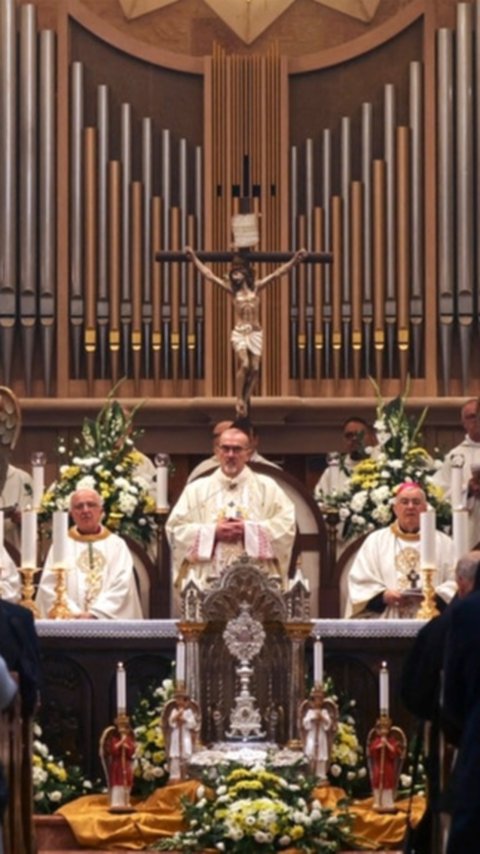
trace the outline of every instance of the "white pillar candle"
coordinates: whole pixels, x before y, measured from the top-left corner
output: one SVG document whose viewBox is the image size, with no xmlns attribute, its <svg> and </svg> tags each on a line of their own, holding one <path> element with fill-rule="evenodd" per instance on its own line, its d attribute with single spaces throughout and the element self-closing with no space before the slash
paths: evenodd
<svg viewBox="0 0 480 854">
<path fill-rule="evenodd" d="M 157 454 L 155 458 L 156 468 L 156 510 L 168 510 L 168 481 L 169 459 L 168 454 Z"/>
<path fill-rule="evenodd" d="M 340 461 L 339 457 L 337 453 L 333 453 L 329 456 L 328 463 L 330 479 L 330 488 L 332 492 L 337 492 L 339 487 L 339 481 Z"/>
<path fill-rule="evenodd" d="M 432 508 L 420 514 L 420 568 L 434 568 L 436 564 L 435 533 L 436 531 L 436 514 Z"/>
<path fill-rule="evenodd" d="M 59 510 L 53 512 L 52 527 L 52 539 L 53 561 L 53 567 L 66 568 L 68 533 L 68 512 Z"/>
<path fill-rule="evenodd" d="M 37 510 L 40 507 L 44 492 L 44 486 L 45 470 L 43 465 L 34 465 L 32 468 L 33 494 L 32 500 L 33 508 Z"/>
<path fill-rule="evenodd" d="M 317 685 L 323 683 L 323 644 L 320 639 L 316 639 L 314 643 L 314 683 Z"/>
<path fill-rule="evenodd" d="M 25 510 L 22 512 L 21 531 L 21 563 L 22 567 L 32 568 L 36 568 L 37 564 L 37 513 L 33 510 Z"/>
<path fill-rule="evenodd" d="M 453 508 L 452 519 L 453 558 L 455 563 L 469 551 L 469 526 L 468 511 L 465 509 Z"/>
<path fill-rule="evenodd" d="M 177 642 L 176 647 L 176 663 L 175 678 L 177 683 L 181 682 L 185 682 L 185 645 L 184 640 L 180 638 Z"/>
<path fill-rule="evenodd" d="M 450 493 L 451 505 L 453 510 L 458 509 L 464 506 L 463 495 L 463 464 L 458 463 L 455 458 L 451 463 L 451 478 Z"/>
<path fill-rule="evenodd" d="M 119 662 L 117 665 L 116 678 L 117 711 L 117 714 L 125 714 L 127 706 L 126 703 L 126 672 L 123 663 Z"/>
<path fill-rule="evenodd" d="M 379 675 L 379 700 L 380 714 L 389 715 L 389 674 L 386 661 L 382 663 Z"/>
</svg>

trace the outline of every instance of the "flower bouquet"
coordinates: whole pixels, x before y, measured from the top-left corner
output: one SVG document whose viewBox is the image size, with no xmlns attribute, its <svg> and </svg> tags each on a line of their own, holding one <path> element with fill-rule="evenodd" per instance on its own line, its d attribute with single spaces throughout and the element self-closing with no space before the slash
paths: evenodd
<svg viewBox="0 0 480 854">
<path fill-rule="evenodd" d="M 392 503 L 397 487 L 405 481 L 411 481 L 420 485 L 425 492 L 430 505 L 437 513 L 437 527 L 449 533 L 451 521 L 451 505 L 443 496 L 443 490 L 432 481 L 443 460 L 438 457 L 432 458 L 421 444 L 421 431 L 428 409 L 424 409 L 418 419 L 406 414 L 407 390 L 401 395 L 386 403 L 381 398 L 378 387 L 374 383 L 377 393 L 377 411 L 374 426 L 378 440 L 378 449 L 368 449 L 369 455 L 358 463 L 351 473 L 344 490 L 323 496 L 322 506 L 337 509 L 342 527 L 342 539 L 346 540 L 388 525 L 393 519 Z"/>
<path fill-rule="evenodd" d="M 219 767 L 213 789 L 203 784 L 198 786 L 194 803 L 184 800 L 184 816 L 189 829 L 168 839 L 162 839 L 155 846 L 160 850 L 199 851 L 208 849 L 239 854 L 256 852 L 274 852 L 293 848 L 305 852 L 336 852 L 352 843 L 350 835 L 351 819 L 341 805 L 337 813 L 325 808 L 313 796 L 314 783 L 293 769 L 281 776 L 266 766 L 256 766 L 252 768 L 239 767 L 231 762 Z"/>
<path fill-rule="evenodd" d="M 325 695 L 332 698 L 337 704 L 339 712 L 337 730 L 333 742 L 328 775 L 331 785 L 340 786 L 350 796 L 362 796 L 366 794 L 369 788 L 367 768 L 364 763 L 364 752 L 357 735 L 355 715 L 356 701 L 337 694 L 331 677 L 326 677 L 324 684 Z"/>
<path fill-rule="evenodd" d="M 165 678 L 160 686 L 150 686 L 140 699 L 132 715 L 132 721 L 136 747 L 134 759 L 134 782 L 133 793 L 142 797 L 147 797 L 157 788 L 165 784 L 168 779 L 168 768 L 162 724 L 162 716 L 164 705 L 173 695 L 173 681 Z"/>
<path fill-rule="evenodd" d="M 34 722 L 33 731 L 34 738 L 32 762 L 33 796 L 35 812 L 39 814 L 51 814 L 64 804 L 79 797 L 100 791 L 100 782 L 93 783 L 84 777 L 82 769 L 76 765 L 69 765 L 63 760 L 52 755 L 47 745 L 41 741 L 42 733 L 41 727 Z"/>
<path fill-rule="evenodd" d="M 133 419 L 135 412 L 128 414 L 119 402 L 109 397 L 95 420 L 85 418 L 80 436 L 74 439 L 73 448 L 69 450 L 61 439 L 57 448 L 60 459 L 60 476 L 44 494 L 41 507 L 40 521 L 47 522 L 55 510 L 68 510 L 71 494 L 78 488 L 96 489 L 104 500 L 104 524 L 110 530 L 120 534 L 130 536 L 144 545 L 148 545 L 155 529 L 155 500 L 150 493 L 151 485 L 141 471 L 142 456 L 135 448 L 134 442 L 139 433 L 133 429 Z"/>
</svg>

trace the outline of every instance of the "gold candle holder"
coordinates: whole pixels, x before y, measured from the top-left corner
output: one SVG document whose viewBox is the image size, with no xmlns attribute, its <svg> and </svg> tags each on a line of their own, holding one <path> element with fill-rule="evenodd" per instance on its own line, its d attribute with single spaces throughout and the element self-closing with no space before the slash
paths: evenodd
<svg viewBox="0 0 480 854">
<path fill-rule="evenodd" d="M 39 618 L 40 614 L 39 610 L 34 601 L 35 590 L 34 579 L 37 568 L 28 566 L 19 566 L 19 572 L 21 576 L 21 599 L 20 604 L 32 612 L 34 618 Z"/>
<path fill-rule="evenodd" d="M 439 612 L 436 606 L 435 599 L 435 589 L 433 585 L 433 576 L 436 571 L 436 567 L 426 567 L 421 569 L 423 576 L 423 602 L 417 614 L 417 619 L 431 619 L 439 615 Z"/>
<path fill-rule="evenodd" d="M 135 811 L 130 801 L 130 795 L 133 783 L 133 770 L 135 747 L 135 740 L 129 717 L 125 712 L 120 711 L 114 720 L 114 724 L 106 728 L 101 735 L 99 745 L 99 753 L 108 786 L 109 812 L 114 813 L 131 813 Z"/>
<path fill-rule="evenodd" d="M 66 599 L 66 571 L 65 567 L 54 567 L 53 570 L 56 576 L 55 587 L 55 600 L 48 614 L 49 619 L 59 620 L 72 618 L 72 612 L 69 610 Z"/>
</svg>

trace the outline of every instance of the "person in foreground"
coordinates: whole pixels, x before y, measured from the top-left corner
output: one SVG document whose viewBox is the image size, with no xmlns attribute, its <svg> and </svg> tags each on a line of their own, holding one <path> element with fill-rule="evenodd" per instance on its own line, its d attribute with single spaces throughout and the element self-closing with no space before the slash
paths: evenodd
<svg viewBox="0 0 480 854">
<path fill-rule="evenodd" d="M 188 484 L 173 509 L 166 526 L 166 530 L 171 548 L 174 582 L 179 587 L 192 568 L 202 585 L 220 575 L 225 568 L 244 553 L 261 564 L 266 572 L 286 579 L 295 533 L 295 517 L 293 503 L 272 478 L 253 472 L 247 464 L 250 458 L 251 448 L 249 435 L 240 430 L 231 427 L 223 432 L 219 441 L 220 467 L 212 474 Z"/>
<path fill-rule="evenodd" d="M 102 497 L 93 489 L 78 489 L 70 498 L 70 511 L 74 524 L 69 531 L 67 550 L 66 594 L 68 607 L 74 619 L 141 619 L 143 615 L 135 581 L 132 558 L 127 546 L 120 537 L 106 529 L 101 523 L 103 512 Z M 53 568 L 53 549 L 49 550 L 43 570 L 36 599 L 42 617 L 48 617 L 55 600 L 56 573 Z"/>
<path fill-rule="evenodd" d="M 420 823 L 413 832 L 415 854 L 428 854 L 439 849 L 446 822 L 446 814 L 450 809 L 449 792 L 445 790 L 445 770 L 442 766 L 442 757 L 445 757 L 445 736 L 443 732 L 440 705 L 442 676 L 446 642 L 452 614 L 458 603 L 480 586 L 480 551 L 470 551 L 457 562 L 455 571 L 457 586 L 457 594 L 446 609 L 420 629 L 406 658 L 402 672 L 401 697 L 408 711 L 421 720 L 421 734 L 428 785 L 428 802 L 427 809 Z"/>
<path fill-rule="evenodd" d="M 452 819 L 446 854 L 478 854 L 480 846 L 480 657 L 480 590 L 475 590 L 456 605 L 452 610 L 446 648 L 442 718 L 449 739 L 458 746 L 458 753 L 454 769 L 453 801 Z"/>
<path fill-rule="evenodd" d="M 414 617 L 421 598 L 418 594 L 421 588 L 420 559 L 420 514 L 427 510 L 426 496 L 421 487 L 411 482 L 399 485 L 393 504 L 395 522 L 386 528 L 371 533 L 360 548 L 350 570 L 348 581 L 348 598 L 346 617 L 364 617 L 397 618 Z M 434 581 L 437 603 L 440 607 L 449 602 L 456 592 L 453 562 L 453 542 L 444 532 L 435 531 L 436 577 Z M 409 591 L 418 587 L 417 596 Z"/>
</svg>

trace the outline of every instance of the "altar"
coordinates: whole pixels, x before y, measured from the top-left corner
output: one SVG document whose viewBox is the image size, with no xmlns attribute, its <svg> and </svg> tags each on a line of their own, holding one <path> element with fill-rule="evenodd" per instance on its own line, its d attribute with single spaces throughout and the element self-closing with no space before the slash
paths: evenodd
<svg viewBox="0 0 480 854">
<path fill-rule="evenodd" d="M 175 620 L 150 620 L 117 622 L 97 620 L 52 621 L 39 619 L 36 624 L 40 642 L 43 675 L 39 716 L 44 739 L 52 753 L 69 757 L 83 768 L 88 777 L 101 776 L 98 747 L 101 732 L 112 721 L 115 714 L 115 675 L 117 662 L 123 661 L 127 672 L 128 711 L 132 711 L 141 695 L 151 683 L 158 684 L 171 674 L 171 663 L 174 659 L 178 625 Z M 325 659 L 325 675 L 332 678 L 337 692 L 354 700 L 358 734 L 363 743 L 378 714 L 378 674 L 382 660 L 388 663 L 390 678 L 390 707 L 393 720 L 410 735 L 413 730 L 413 722 L 400 701 L 399 688 L 404 657 L 418 631 L 424 623 L 417 620 L 361 620 L 319 619 L 311 621 L 312 634 L 323 639 Z M 312 643 L 307 643 L 307 668 L 311 670 Z"/>
</svg>

